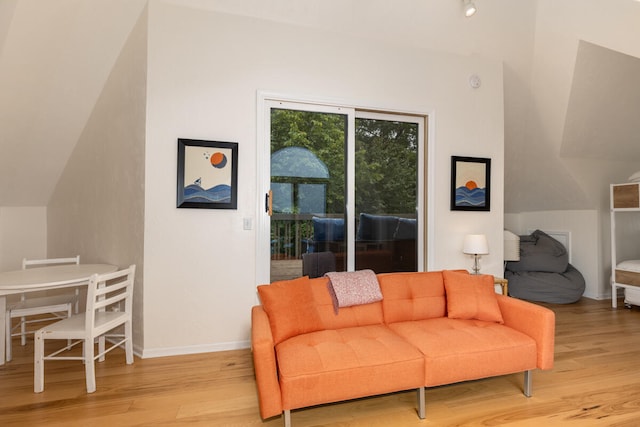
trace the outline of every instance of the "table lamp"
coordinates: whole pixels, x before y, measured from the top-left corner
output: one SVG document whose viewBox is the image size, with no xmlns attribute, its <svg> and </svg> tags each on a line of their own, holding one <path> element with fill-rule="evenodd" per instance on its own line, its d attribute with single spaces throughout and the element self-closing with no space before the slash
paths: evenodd
<svg viewBox="0 0 640 427">
<path fill-rule="evenodd" d="M 479 264 L 479 259 L 480 255 L 487 254 L 489 253 L 487 238 L 484 234 L 471 234 L 464 237 L 463 253 L 475 256 L 474 259 L 473 273 L 471 273 L 475 275 L 479 274 L 480 267 Z"/>
</svg>

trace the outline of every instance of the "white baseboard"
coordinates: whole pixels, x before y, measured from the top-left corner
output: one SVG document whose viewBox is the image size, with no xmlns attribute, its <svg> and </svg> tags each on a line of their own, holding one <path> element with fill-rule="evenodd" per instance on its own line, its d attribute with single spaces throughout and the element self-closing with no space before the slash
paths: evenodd
<svg viewBox="0 0 640 427">
<path fill-rule="evenodd" d="M 249 340 L 245 341 L 231 342 L 181 347 L 160 348 L 150 349 L 144 349 L 134 346 L 134 353 L 141 358 L 151 358 L 172 356 L 203 353 L 224 351 L 245 349 L 250 348 L 251 344 Z"/>
</svg>

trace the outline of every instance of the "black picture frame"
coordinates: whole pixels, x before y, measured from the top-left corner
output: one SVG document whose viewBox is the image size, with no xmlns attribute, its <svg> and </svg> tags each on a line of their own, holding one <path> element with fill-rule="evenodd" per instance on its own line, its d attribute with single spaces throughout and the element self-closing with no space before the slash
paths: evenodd
<svg viewBox="0 0 640 427">
<path fill-rule="evenodd" d="M 491 193 L 491 158 L 486 158 L 451 156 L 451 210 L 456 211 L 490 211 Z"/>
<path fill-rule="evenodd" d="M 238 143 L 179 138 L 178 142 L 177 169 L 177 208 L 232 209 L 237 209 Z"/>
</svg>

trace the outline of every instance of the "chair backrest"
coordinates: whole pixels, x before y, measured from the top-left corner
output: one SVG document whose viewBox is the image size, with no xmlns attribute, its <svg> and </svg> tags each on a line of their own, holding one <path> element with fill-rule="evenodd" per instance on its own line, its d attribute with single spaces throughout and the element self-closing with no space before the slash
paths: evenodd
<svg viewBox="0 0 640 427">
<path fill-rule="evenodd" d="M 96 317 L 102 315 L 99 313 L 112 311 L 117 312 L 123 312 L 130 318 L 133 310 L 132 302 L 135 271 L 135 265 L 131 265 L 127 268 L 116 272 L 99 275 L 95 274 L 90 278 L 87 292 L 86 315 L 86 328 L 88 331 L 94 328 L 96 324 Z"/>
<path fill-rule="evenodd" d="M 80 262 L 80 256 L 78 255 L 74 257 L 64 258 L 39 259 L 31 259 L 23 258 L 22 265 L 22 270 L 27 269 L 27 267 L 36 266 L 52 265 L 61 264 L 74 264 L 72 263 L 79 264 Z"/>
</svg>

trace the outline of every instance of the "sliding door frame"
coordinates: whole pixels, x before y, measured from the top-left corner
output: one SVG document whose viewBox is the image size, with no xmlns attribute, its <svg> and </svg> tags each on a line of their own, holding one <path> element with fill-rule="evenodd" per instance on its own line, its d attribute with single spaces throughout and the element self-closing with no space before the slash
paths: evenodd
<svg viewBox="0 0 640 427">
<path fill-rule="evenodd" d="M 378 118 L 382 120 L 409 121 L 417 121 L 419 128 L 418 164 L 417 206 L 418 242 L 417 249 L 418 271 L 426 271 L 432 263 L 432 256 L 429 248 L 433 247 L 430 237 L 433 225 L 429 218 L 433 218 L 433 203 L 430 199 L 433 192 L 431 188 L 433 180 L 428 178 L 433 170 L 432 126 L 433 114 L 408 112 L 381 108 L 359 107 L 352 103 L 292 97 L 268 92 L 259 91 L 257 98 L 256 182 L 257 196 L 256 229 L 256 284 L 270 283 L 270 260 L 271 252 L 269 243 L 270 229 L 270 218 L 266 212 L 265 195 L 269 192 L 271 179 L 270 172 L 270 152 L 271 148 L 270 117 L 270 109 L 279 107 L 321 112 L 344 114 L 348 116 L 347 137 L 347 191 L 345 208 L 346 218 L 352 218 L 355 213 L 355 126 L 355 117 Z M 355 221 L 347 221 L 347 270 L 353 271 L 355 264 Z"/>
</svg>

